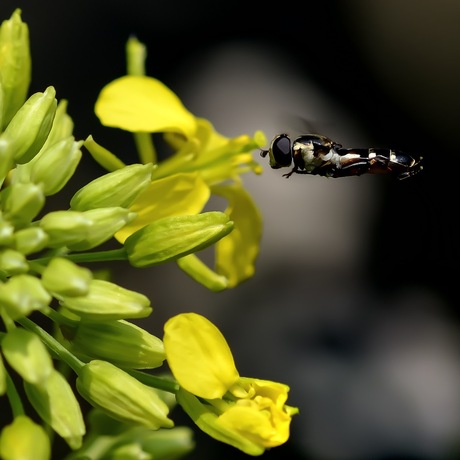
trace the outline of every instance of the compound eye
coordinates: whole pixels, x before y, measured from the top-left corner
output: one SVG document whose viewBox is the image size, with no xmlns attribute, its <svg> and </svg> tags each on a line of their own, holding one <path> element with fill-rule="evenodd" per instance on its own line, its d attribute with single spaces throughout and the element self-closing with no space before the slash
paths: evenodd
<svg viewBox="0 0 460 460">
<path fill-rule="evenodd" d="M 286 167 L 290 165 L 292 161 L 291 146 L 291 140 L 286 134 L 282 134 L 273 139 L 270 149 L 270 166 L 273 168 L 277 168 Z"/>
</svg>

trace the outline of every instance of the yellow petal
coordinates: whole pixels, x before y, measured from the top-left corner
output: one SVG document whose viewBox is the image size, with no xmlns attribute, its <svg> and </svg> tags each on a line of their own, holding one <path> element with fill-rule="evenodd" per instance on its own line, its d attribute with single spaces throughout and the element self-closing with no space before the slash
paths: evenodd
<svg viewBox="0 0 460 460">
<path fill-rule="evenodd" d="M 195 173 L 187 174 L 178 174 L 161 179 L 153 181 L 150 186 L 139 196 L 130 208 L 130 210 L 137 213 L 137 217 L 130 223 L 115 234 L 115 238 L 122 243 L 132 234 L 141 228 L 156 220 L 166 217 L 182 215 L 192 215 L 200 212 L 208 200 L 210 195 L 210 191 L 204 180 Z"/>
<path fill-rule="evenodd" d="M 233 232 L 222 239 L 216 245 L 216 272 L 226 277 L 228 281 L 228 287 L 233 287 L 254 275 L 255 267 L 255 262 L 259 252 L 259 247 L 262 231 L 262 218 L 258 209 L 248 192 L 239 184 L 232 184 L 232 185 L 212 187 L 212 192 L 225 197 L 230 202 L 226 212 L 234 223 L 234 228 Z"/>
<path fill-rule="evenodd" d="M 217 327 L 204 317 L 194 313 L 184 313 L 171 318 L 167 321 L 164 328 L 165 334 L 163 339 L 168 363 L 175 378 L 182 387 L 189 392 L 203 398 L 210 399 L 221 398 L 238 379 L 239 375 L 235 365 L 231 351 L 225 339 Z"/>
<path fill-rule="evenodd" d="M 229 141 L 228 139 L 216 132 L 211 122 L 206 119 L 195 117 L 196 129 L 194 135 L 194 139 L 199 151 L 209 150 L 210 143 L 213 148 L 219 147 Z M 165 133 L 164 139 L 174 151 L 184 150 L 184 146 L 190 141 L 181 136 L 176 133 Z M 185 150 L 190 150 L 189 148 L 185 147 Z"/>
<path fill-rule="evenodd" d="M 179 132 L 190 138 L 195 133 L 196 127 L 195 117 L 185 108 L 179 98 L 169 88 L 159 81 L 153 78 L 144 76 L 125 76 L 111 82 L 103 88 L 95 105 L 95 112 L 103 125 L 120 128 L 132 132 Z"/>
<path fill-rule="evenodd" d="M 216 131 L 213 125 L 209 120 L 202 118 L 197 118 L 197 131 L 196 135 L 199 140 L 206 150 L 210 150 L 222 147 L 223 146 L 228 143 L 229 139 Z"/>
<path fill-rule="evenodd" d="M 223 413 L 219 418 L 219 422 L 227 428 L 236 431 L 247 439 L 260 446 L 267 448 L 278 446 L 286 442 L 289 438 L 289 430 L 291 417 L 285 413 L 279 411 L 276 417 L 272 416 L 269 410 L 257 410 L 257 408 L 251 405 L 246 406 L 240 405 L 235 405 Z"/>
</svg>

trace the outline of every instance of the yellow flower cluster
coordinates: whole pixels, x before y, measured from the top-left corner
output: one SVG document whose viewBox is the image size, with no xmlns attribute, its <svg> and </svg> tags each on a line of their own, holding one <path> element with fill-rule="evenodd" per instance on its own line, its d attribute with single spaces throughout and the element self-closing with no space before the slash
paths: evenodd
<svg viewBox="0 0 460 460">
<path fill-rule="evenodd" d="M 239 175 L 250 171 L 261 173 L 261 166 L 253 160 L 252 152 L 265 144 L 265 136 L 258 131 L 253 138 L 245 134 L 235 138 L 227 138 L 216 132 L 208 120 L 196 117 L 185 108 L 179 98 L 161 82 L 153 78 L 140 75 L 128 75 L 111 82 L 102 90 L 96 103 L 95 110 L 102 124 L 139 134 L 152 133 L 164 133 L 165 140 L 171 148 L 173 154 L 165 160 L 155 164 L 152 174 L 152 184 L 134 202 L 130 209 L 137 213 L 137 217 L 116 233 L 116 237 L 121 243 L 138 230 L 155 221 L 167 217 L 192 215 L 202 212 L 212 195 L 219 195 L 229 203 L 225 212 L 233 223 L 232 231 L 216 243 L 216 261 L 214 270 L 209 269 L 193 254 L 177 259 L 178 265 L 196 280 L 215 291 L 233 287 L 252 276 L 258 252 L 262 229 L 262 219 L 257 207 L 243 186 Z M 85 144 L 99 162 L 106 165 L 113 156 L 96 145 L 91 137 Z M 134 49 L 141 45 L 133 37 L 127 49 Z"/>
<path fill-rule="evenodd" d="M 288 441 L 291 416 L 299 412 L 296 408 L 285 405 L 289 389 L 287 385 L 264 380 L 240 377 L 235 365 L 230 348 L 218 328 L 202 316 L 194 313 L 188 313 L 176 316 L 168 320 L 165 326 L 164 344 L 168 363 L 181 388 L 177 395 L 178 402 L 201 429 L 216 439 L 230 444 L 250 455 L 260 455 L 268 448 L 278 446 Z"/>
<path fill-rule="evenodd" d="M 239 176 L 248 172 L 262 172 L 251 153 L 266 143 L 262 132 L 230 139 L 216 132 L 211 123 L 190 113 L 175 94 L 158 80 L 143 75 L 143 46 L 133 38 L 128 43 L 128 74 L 103 87 L 94 109 L 103 124 L 133 132 L 140 157 L 139 163 L 127 165 L 89 136 L 84 142 L 75 140 L 66 101 L 58 101 L 53 86 L 27 97 L 31 68 L 27 25 L 22 22 L 20 9 L 0 25 L 0 318 L 0 397 L 8 397 L 14 419 L 0 432 L 0 457 L 5 460 L 22 459 L 48 460 L 52 452 L 50 438 L 40 424 L 29 418 L 21 398 L 25 397 L 43 422 L 68 443 L 71 458 L 133 458 L 178 459 L 195 447 L 189 428 L 175 427 L 169 411 L 177 402 L 203 432 L 252 456 L 288 441 L 291 418 L 298 410 L 286 404 L 289 388 L 284 384 L 240 376 L 225 338 L 216 327 L 205 318 L 194 313 L 181 314 L 166 321 L 162 340 L 128 320 L 147 317 L 153 310 L 147 297 L 103 278 L 86 266 L 92 262 L 126 261 L 138 268 L 174 261 L 195 280 L 214 291 L 233 288 L 253 275 L 262 229 L 262 218 Z M 83 186 L 72 197 L 66 209 L 45 211 L 46 198 L 61 191 L 75 172 L 82 156 L 82 145 L 108 172 Z M 162 133 L 171 153 L 167 159 L 158 163 L 150 133 Z M 215 268 L 205 265 L 195 253 L 215 245 Z M 224 198 L 228 204 L 224 211 L 207 211 L 213 194 Z M 92 406 L 87 423 L 74 389 Z M 167 365 L 174 377 L 144 373 L 143 369 L 159 369 Z M 116 249 L 99 251 L 97 247 L 111 239 L 120 246 Z M 52 324 L 49 332 L 35 322 L 36 316 Z M 16 379 L 22 380 L 24 395 L 16 389 Z M 68 380 L 76 373 L 75 386 Z"/>
</svg>

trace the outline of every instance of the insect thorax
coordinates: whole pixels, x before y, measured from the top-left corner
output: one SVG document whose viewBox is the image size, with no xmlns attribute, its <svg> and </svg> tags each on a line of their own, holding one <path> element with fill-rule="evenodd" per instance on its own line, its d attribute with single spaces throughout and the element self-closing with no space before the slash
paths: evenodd
<svg viewBox="0 0 460 460">
<path fill-rule="evenodd" d="M 305 141 L 295 140 L 292 147 L 294 161 L 295 165 L 301 169 L 305 169 L 306 171 L 311 172 L 320 167 L 329 164 L 333 167 L 337 168 L 341 168 L 341 156 L 336 152 L 332 146 L 321 146 L 311 141 Z"/>
</svg>

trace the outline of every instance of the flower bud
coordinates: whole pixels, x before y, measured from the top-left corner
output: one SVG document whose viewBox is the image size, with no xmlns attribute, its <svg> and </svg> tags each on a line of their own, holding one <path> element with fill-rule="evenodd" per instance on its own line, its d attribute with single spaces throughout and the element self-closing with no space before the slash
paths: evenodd
<svg viewBox="0 0 460 460">
<path fill-rule="evenodd" d="M 136 267 L 150 266 L 170 260 L 174 260 L 191 253 L 199 251 L 211 245 L 228 234 L 233 228 L 233 222 L 229 220 L 228 216 L 221 212 L 208 212 L 195 215 L 176 216 L 163 218 L 153 222 L 130 236 L 126 240 L 124 246 L 127 252 L 130 263 Z"/>
<path fill-rule="evenodd" d="M 51 426 L 53 430 L 63 438 L 72 449 L 78 449 L 82 444 L 82 438 L 85 433 L 85 427 L 80 407 L 71 387 L 65 378 L 58 371 L 53 370 L 49 377 L 44 385 L 34 385 L 24 381 L 24 388 L 27 396 L 30 402 L 43 421 Z"/>
<path fill-rule="evenodd" d="M 72 136 L 74 125 L 72 118 L 68 115 L 67 111 L 68 101 L 61 99 L 58 103 L 52 127 L 48 137 L 42 149 L 46 149 L 50 147 L 57 142 L 69 137 Z"/>
<path fill-rule="evenodd" d="M 137 440 L 133 440 L 130 442 L 126 442 L 123 444 L 117 444 L 114 448 L 110 450 L 110 460 L 138 460 L 140 459 L 145 460 L 149 460 L 153 458 L 145 452 L 139 444 Z"/>
<path fill-rule="evenodd" d="M 26 273 L 29 268 L 27 261 L 23 254 L 17 251 L 10 249 L 6 249 L 2 251 L 0 249 L 0 270 L 9 276 L 17 275 L 22 273 Z"/>
<path fill-rule="evenodd" d="M 190 428 L 184 426 L 182 427 L 178 427 L 168 430 L 162 430 L 146 433 L 140 440 L 143 450 L 151 455 L 154 460 L 167 460 L 173 458 L 181 458 L 194 449 L 193 433 Z"/>
<path fill-rule="evenodd" d="M 29 224 L 37 215 L 43 207 L 45 202 L 45 197 L 41 187 L 32 183 L 16 183 L 9 186 L 2 191 L 0 197 L 3 204 L 3 211 L 5 218 L 9 220 L 15 227 L 22 227 Z"/>
<path fill-rule="evenodd" d="M 2 350 L 5 357 L 11 367 L 27 382 L 34 384 L 46 383 L 46 381 L 53 371 L 53 364 L 51 358 L 47 349 L 36 334 L 21 328 L 17 328 L 8 332 L 3 339 L 2 344 Z"/>
<path fill-rule="evenodd" d="M 19 252 L 25 255 L 28 255 L 33 253 L 38 252 L 45 248 L 49 239 L 47 235 L 44 230 L 39 227 L 28 227 L 14 232 L 12 245 Z"/>
<path fill-rule="evenodd" d="M 94 409 L 89 412 L 87 419 L 92 433 L 91 439 L 87 438 L 83 447 L 79 451 L 80 456 L 93 452 L 97 445 L 101 445 L 99 440 L 103 439 L 103 452 L 99 451 L 101 457 L 113 460 L 139 459 L 172 460 L 182 458 L 193 450 L 195 446 L 192 429 L 184 426 L 155 430 L 141 426 L 128 425 L 109 416 L 101 410 Z"/>
<path fill-rule="evenodd" d="M 88 294 L 90 284 L 92 279 L 92 273 L 88 268 L 81 267 L 66 259 L 57 257 L 52 259 L 48 265 L 44 270 L 42 274 L 42 284 L 47 290 L 61 296 L 80 296 Z"/>
<path fill-rule="evenodd" d="M 71 208 L 78 211 L 84 211 L 97 208 L 118 206 L 120 207 L 129 208 L 138 195 L 150 185 L 153 166 L 152 164 L 133 164 L 104 175 L 92 181 L 75 193 L 70 202 Z"/>
<path fill-rule="evenodd" d="M 44 144 L 51 129 L 57 105 L 54 88 L 50 86 L 46 89 L 44 93 L 36 93 L 32 95 L 16 113 L 6 128 L 2 135 L 6 139 L 12 143 L 16 163 L 20 164 L 28 162 L 37 154 Z"/>
<path fill-rule="evenodd" d="M 130 318 L 140 318 L 148 316 L 152 310 L 149 299 L 145 296 L 139 293 L 121 287 L 113 283 L 102 280 L 95 279 L 90 282 L 88 294 L 76 297 L 66 296 L 62 296 L 62 305 L 74 313 L 85 318 L 90 318 L 94 320 L 104 320 Z"/>
<path fill-rule="evenodd" d="M 11 143 L 4 139 L 0 138 L 0 183 L 4 183 L 3 182 L 14 165 L 14 154 Z M 0 85 L 0 99 L 1 97 L 1 83 Z M 0 105 L 0 111 L 1 109 L 1 103 Z"/>
<path fill-rule="evenodd" d="M 22 173 L 23 175 L 27 173 L 31 182 L 42 185 L 45 196 L 54 195 L 62 189 L 73 175 L 80 161 L 82 154 L 80 149 L 82 142 L 76 142 L 73 136 L 69 136 L 61 140 L 40 151 L 30 162 L 23 165 L 18 166 L 18 173 L 21 174 L 21 169 L 27 170 Z"/>
<path fill-rule="evenodd" d="M 149 333 L 143 329 L 129 322 L 121 320 L 117 321 L 101 321 L 97 322 L 81 320 L 72 341 L 75 351 L 83 353 L 94 358 L 106 360 L 120 367 L 140 369 L 156 368 L 162 365 L 165 358 L 163 342 L 157 337 Z"/>
<path fill-rule="evenodd" d="M 3 109 L 0 115 L 0 132 L 4 129 L 24 102 L 28 92 L 31 76 L 31 61 L 29 45 L 29 33 L 27 24 L 21 21 L 21 9 L 16 9 L 9 20 L 3 21 L 0 27 L 0 80 L 3 91 Z"/>
<path fill-rule="evenodd" d="M 51 301 L 51 297 L 37 278 L 26 274 L 21 274 L 12 277 L 5 283 L 0 285 L 0 302 L 8 314 L 14 320 L 29 315 L 32 311 L 46 308 Z"/>
<path fill-rule="evenodd" d="M 87 250 L 98 246 L 111 238 L 119 230 L 136 217 L 136 213 L 131 212 L 127 209 L 119 207 L 110 207 L 108 208 L 100 208 L 84 211 L 83 213 L 85 217 L 92 221 L 91 230 L 84 239 L 77 243 L 68 245 L 69 249 L 77 251 Z"/>
<path fill-rule="evenodd" d="M 49 460 L 51 457 L 51 448 L 49 438 L 43 427 L 35 423 L 25 415 L 18 415 L 11 424 L 4 427 L 0 437 L 0 457 L 4 460 Z"/>
<path fill-rule="evenodd" d="M 115 366 L 105 361 L 94 360 L 83 366 L 76 381 L 77 390 L 84 398 L 94 406 L 103 410 L 114 418 L 119 420 L 144 426 L 156 430 L 162 427 L 169 428 L 174 426 L 173 421 L 167 417 L 169 411 L 168 407 L 159 396 L 155 390 L 141 383 L 133 377 Z"/>
<path fill-rule="evenodd" d="M 0 218 L 0 245 L 3 246 L 8 246 L 12 244 L 14 239 L 14 227 L 10 222 L 2 220 L 2 218 Z"/>
<path fill-rule="evenodd" d="M 75 211 L 55 211 L 47 214 L 40 220 L 40 226 L 47 234 L 49 238 L 48 247 L 60 247 L 78 243 L 86 238 L 92 224 L 91 220 L 85 217 L 84 213 Z"/>
</svg>

